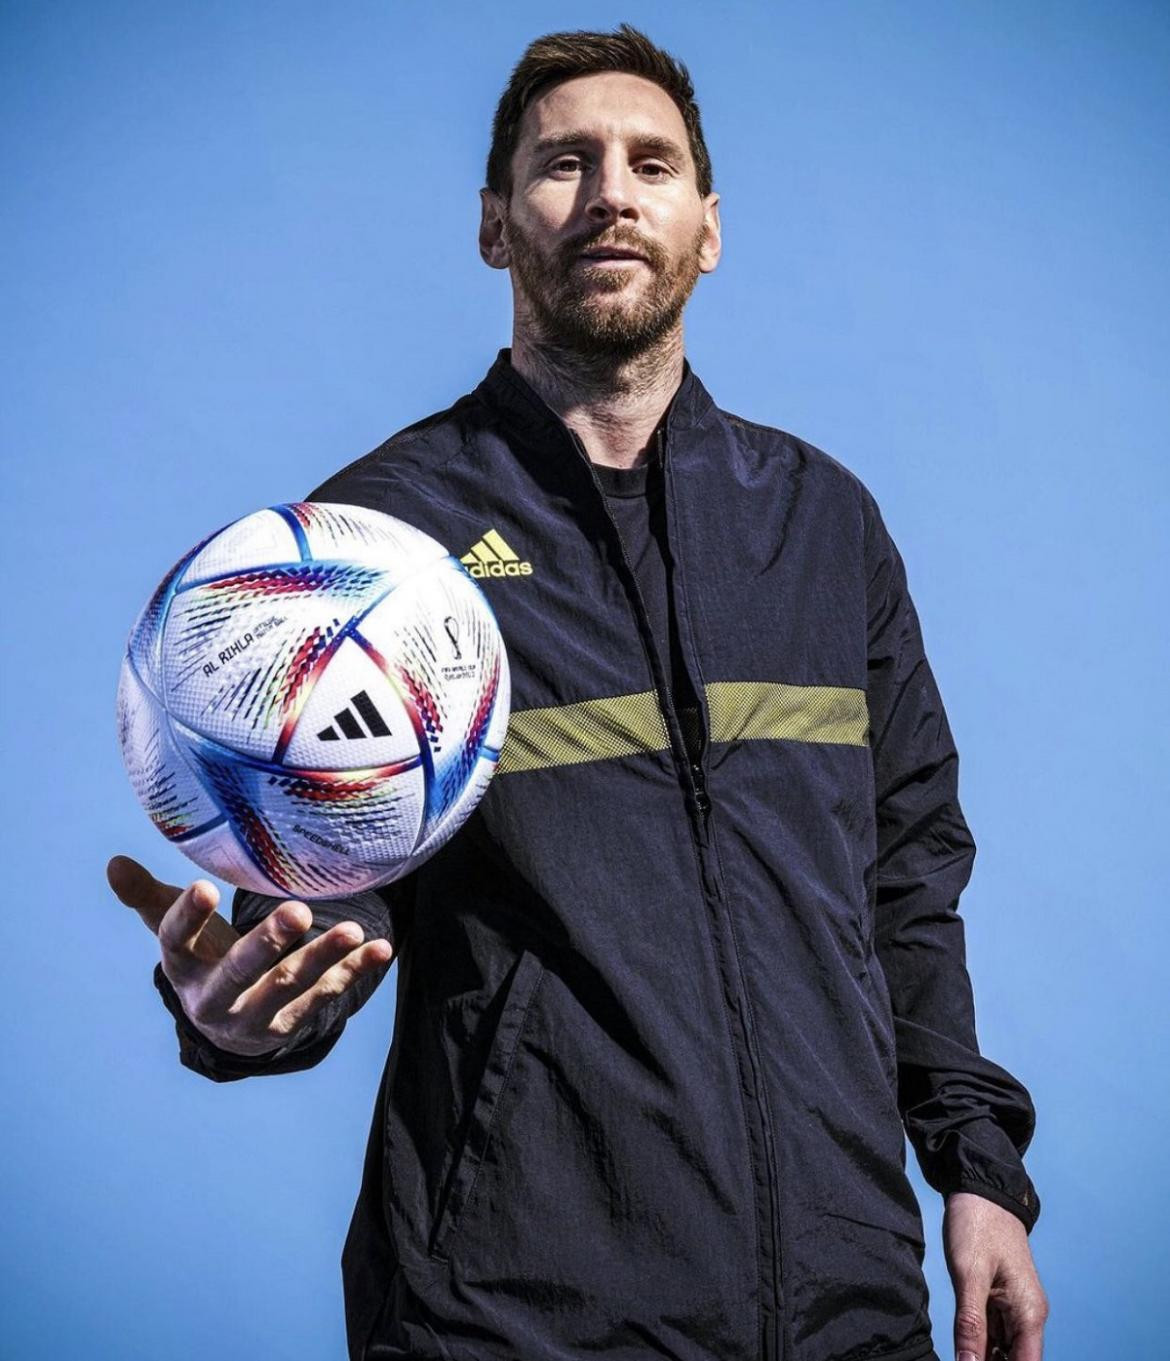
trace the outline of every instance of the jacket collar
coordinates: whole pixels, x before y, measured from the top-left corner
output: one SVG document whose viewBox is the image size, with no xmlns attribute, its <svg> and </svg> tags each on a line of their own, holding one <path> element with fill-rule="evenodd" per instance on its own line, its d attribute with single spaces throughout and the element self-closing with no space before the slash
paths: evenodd
<svg viewBox="0 0 1170 1361">
<path fill-rule="evenodd" d="M 568 429 L 563 421 L 512 365 L 510 347 L 502 347 L 490 368 L 474 391 L 509 426 L 530 436 L 547 436 L 553 431 L 566 435 Z M 667 442 L 678 432 L 699 425 L 714 406 L 713 400 L 684 356 L 683 376 L 665 414 L 664 431 Z"/>
</svg>

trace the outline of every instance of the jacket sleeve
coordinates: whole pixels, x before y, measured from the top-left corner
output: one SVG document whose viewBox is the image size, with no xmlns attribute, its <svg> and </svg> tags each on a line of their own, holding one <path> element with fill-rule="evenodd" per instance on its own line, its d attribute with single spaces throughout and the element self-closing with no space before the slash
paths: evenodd
<svg viewBox="0 0 1170 1361">
<path fill-rule="evenodd" d="M 154 983 L 175 1022 L 181 1064 L 212 1081 L 225 1082 L 256 1075 L 274 1075 L 306 1070 L 323 1060 L 337 1042 L 349 1018 L 364 1005 L 391 966 L 362 975 L 345 992 L 328 1002 L 296 1037 L 266 1055 L 246 1056 L 219 1049 L 187 1017 L 179 997 L 158 963 L 154 969 Z M 409 929 L 411 876 L 380 889 L 333 900 L 308 900 L 314 923 L 304 935 L 290 945 L 289 954 L 344 920 L 360 923 L 366 941 L 382 936 L 391 942 L 397 954 Z M 242 934 L 263 920 L 284 899 L 236 889 L 232 903 L 232 925 Z"/>
<path fill-rule="evenodd" d="M 964 925 L 957 902 L 970 877 L 976 848 L 958 802 L 958 756 L 934 677 L 925 655 L 918 616 L 908 591 L 904 564 L 871 497 L 865 499 L 869 627 L 867 697 L 875 786 L 877 833 L 875 947 L 890 994 L 895 1026 L 899 1109 L 926 1182 L 943 1195 L 960 1190 L 982 1195 L 1017 1215 L 1030 1233 L 1041 1205 L 1021 1159 L 1034 1133 L 1035 1113 L 1029 1092 L 1011 1074 L 981 1055 L 976 1034 L 972 986 L 966 967 Z"/>
</svg>

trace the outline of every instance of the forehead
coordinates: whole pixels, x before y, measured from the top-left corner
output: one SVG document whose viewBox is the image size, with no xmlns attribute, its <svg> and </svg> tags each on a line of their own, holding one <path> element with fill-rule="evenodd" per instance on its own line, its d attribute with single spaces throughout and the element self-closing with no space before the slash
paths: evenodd
<svg viewBox="0 0 1170 1361">
<path fill-rule="evenodd" d="M 648 136 L 671 139 L 684 149 L 688 147 L 686 127 L 678 107 L 662 87 L 644 78 L 626 73 L 606 72 L 573 78 L 562 82 L 537 97 L 525 110 L 517 150 L 523 154 L 532 150 L 539 141 L 570 131 L 586 133 L 602 142 L 618 139 L 632 141 Z"/>
</svg>

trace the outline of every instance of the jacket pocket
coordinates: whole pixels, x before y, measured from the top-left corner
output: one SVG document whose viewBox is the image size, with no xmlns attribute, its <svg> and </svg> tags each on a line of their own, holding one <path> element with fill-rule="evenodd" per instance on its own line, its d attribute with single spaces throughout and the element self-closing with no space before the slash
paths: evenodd
<svg viewBox="0 0 1170 1361">
<path fill-rule="evenodd" d="M 473 1196 L 478 1175 L 490 1142 L 495 1118 L 508 1087 L 511 1068 L 531 1004 L 544 971 L 540 958 L 523 949 L 504 984 L 505 997 L 491 1041 L 462 1142 L 455 1152 L 428 1243 L 428 1256 L 443 1261 L 450 1240 Z"/>
</svg>

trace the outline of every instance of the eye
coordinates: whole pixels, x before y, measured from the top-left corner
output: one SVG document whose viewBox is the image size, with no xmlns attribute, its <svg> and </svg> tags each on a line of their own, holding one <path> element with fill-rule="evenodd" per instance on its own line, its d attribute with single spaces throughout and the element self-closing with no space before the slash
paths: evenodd
<svg viewBox="0 0 1170 1361">
<path fill-rule="evenodd" d="M 551 163 L 550 170 L 559 171 L 567 169 L 571 171 L 577 168 L 581 163 L 581 158 L 577 156 L 563 156 Z M 645 163 L 640 167 L 643 172 L 650 172 L 651 177 L 661 178 L 669 174 L 669 169 L 664 165 L 657 163 Z"/>
</svg>

